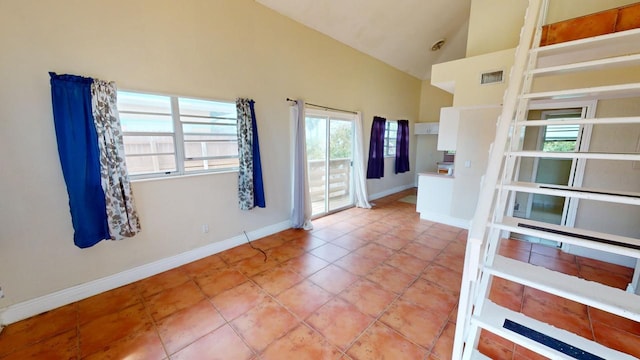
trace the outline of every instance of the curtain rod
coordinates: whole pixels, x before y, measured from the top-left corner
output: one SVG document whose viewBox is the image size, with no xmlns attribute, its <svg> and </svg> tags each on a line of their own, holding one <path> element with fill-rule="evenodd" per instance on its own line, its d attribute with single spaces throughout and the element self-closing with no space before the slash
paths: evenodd
<svg viewBox="0 0 640 360">
<path fill-rule="evenodd" d="M 357 112 L 348 110 L 346 110 L 319 105 L 314 104 L 305 102 L 305 105 L 307 105 L 323 109 L 327 110 L 331 110 L 348 113 L 355 114 L 357 114 Z M 286 98 L 286 101 L 294 102 L 297 103 L 297 100 L 288 98 Z"/>
</svg>

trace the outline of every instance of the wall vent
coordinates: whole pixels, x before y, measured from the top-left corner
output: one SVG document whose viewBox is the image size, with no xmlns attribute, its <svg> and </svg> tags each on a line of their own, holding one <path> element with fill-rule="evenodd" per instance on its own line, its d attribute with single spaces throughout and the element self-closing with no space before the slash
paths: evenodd
<svg viewBox="0 0 640 360">
<path fill-rule="evenodd" d="M 498 70 L 500 71 L 495 71 L 483 73 L 481 75 L 481 84 L 485 84 L 502 83 L 504 80 L 504 71 L 502 70 Z"/>
</svg>

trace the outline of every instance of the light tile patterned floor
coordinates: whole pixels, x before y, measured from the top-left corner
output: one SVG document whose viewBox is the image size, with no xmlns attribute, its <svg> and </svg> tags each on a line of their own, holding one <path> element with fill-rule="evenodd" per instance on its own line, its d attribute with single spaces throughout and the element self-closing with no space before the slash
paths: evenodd
<svg viewBox="0 0 640 360">
<path fill-rule="evenodd" d="M 418 219 L 415 206 L 398 200 L 416 192 L 412 189 L 378 200 L 373 210 L 351 209 L 314 221 L 315 231 L 288 230 L 253 242 L 267 252 L 268 258 L 245 245 L 8 326 L 0 336 L 0 359 L 354 359 L 415 359 L 438 360 L 450 359 L 455 325 L 455 314 L 467 231 Z M 496 302 L 544 321 L 571 328 L 579 334 L 640 357 L 640 324 L 610 315 L 597 310 L 506 281 L 495 280 L 490 297 Z M 502 242 L 501 254 L 622 288 L 631 280 L 631 269 L 573 256 L 539 245 L 510 240 Z M 535 360 L 541 358 L 490 334 L 483 334 L 480 343 L 481 351 L 494 359 Z"/>
</svg>

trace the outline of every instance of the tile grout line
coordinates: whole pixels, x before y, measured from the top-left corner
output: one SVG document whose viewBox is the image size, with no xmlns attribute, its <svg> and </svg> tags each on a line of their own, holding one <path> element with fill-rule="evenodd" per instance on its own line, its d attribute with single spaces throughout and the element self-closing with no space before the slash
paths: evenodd
<svg viewBox="0 0 640 360">
<path fill-rule="evenodd" d="M 314 327 L 307 323 L 306 320 L 301 318 L 287 306 L 281 302 L 278 298 L 264 289 L 251 278 L 249 278 L 259 289 L 265 293 L 275 302 L 282 307 L 299 322 L 292 328 L 288 330 L 281 336 L 275 339 L 270 343 L 257 355 L 260 356 L 275 342 L 285 337 L 300 326 L 304 325 L 309 328 L 323 338 L 327 344 L 328 344 L 335 349 L 337 349 L 343 356 L 347 354 L 339 348 L 330 343 L 327 338 Z M 279 295 L 305 281 L 309 281 L 316 286 L 325 291 L 322 287 L 311 280 L 310 277 L 334 263 L 328 262 L 329 265 L 325 266 L 306 276 L 303 275 L 294 271 L 304 279 L 277 294 Z M 317 307 L 316 311 L 338 296 L 337 294 L 326 291 L 333 296 Z M 316 257 L 326 262 L 326 260 L 319 257 L 310 252 L 314 249 L 305 250 L 305 254 Z M 293 259 L 288 259 L 278 264 L 278 266 Z M 256 275 L 269 271 L 268 269 Z M 311 313 L 307 318 L 311 316 Z"/>
<path fill-rule="evenodd" d="M 235 333 L 235 330 L 230 324 L 224 316 L 217 308 L 212 302 L 210 297 L 206 295 L 196 280 L 196 276 L 194 276 L 188 272 L 185 272 L 190 281 L 194 283 L 204 298 L 214 309 L 220 316 L 224 322 L 223 324 L 210 331 L 203 334 L 195 339 L 189 343 L 183 346 L 170 355 L 158 330 L 158 334 L 160 338 L 164 348 L 167 355 L 167 359 L 179 352 L 187 348 L 196 342 L 208 335 L 216 331 L 225 325 L 229 325 L 229 326 Z M 165 317 L 166 318 L 184 309 L 181 309 Z M 226 267 L 229 267 L 225 260 L 221 258 Z M 245 343 L 250 350 L 254 353 L 250 346 Z M 245 342 L 243 338 L 237 334 L 243 342 Z M 221 267 L 213 270 L 223 269 Z M 243 274 L 245 277 L 247 276 Z"/>
<path fill-rule="evenodd" d="M 81 359 L 81 349 L 80 328 L 80 321 L 79 306 L 79 302 L 76 302 L 75 305 L 76 309 L 75 313 L 76 317 L 76 358 L 79 360 Z"/>
<path fill-rule="evenodd" d="M 270 343 L 261 351 L 256 351 L 249 345 L 244 337 L 231 325 L 231 321 L 227 320 L 225 316 L 221 313 L 213 303 L 211 303 L 225 321 L 225 322 L 242 340 L 252 352 L 255 356 L 259 356 L 276 341 L 286 336 L 294 330 L 301 324 L 305 324 L 314 331 L 318 332 L 312 327 L 305 322 L 304 319 L 301 319 L 285 305 L 281 303 L 278 299 L 259 285 L 255 281 L 252 277 L 264 273 L 273 269 L 292 259 L 291 258 L 284 261 L 280 262 L 272 268 L 264 270 L 251 276 L 249 276 L 241 271 L 240 272 L 247 278 L 247 282 L 250 282 L 273 301 L 281 306 L 297 320 L 298 320 L 298 324 L 292 328 L 288 330 L 280 336 L 275 339 Z M 293 285 L 292 287 L 306 280 L 311 276 L 322 269 L 320 269 L 306 277 L 301 281 Z M 252 310 L 249 310 L 235 318 L 236 319 L 245 314 Z M 232 267 L 236 262 L 232 264 L 227 264 L 227 266 Z M 326 340 L 326 339 L 322 334 L 318 333 L 322 338 Z M 330 299 L 319 307 L 324 306 Z M 305 253 L 309 253 L 311 256 L 310 252 L 305 250 Z M 205 297 L 207 297 L 211 302 L 211 298 L 208 298 L 205 293 Z M 302 276 L 303 275 L 296 272 L 298 275 Z M 291 239 L 285 242 L 287 242 L 295 239 Z M 238 262 L 243 260 L 241 258 Z M 287 290 L 286 288 L 283 292 Z"/>
<path fill-rule="evenodd" d="M 292 312 L 287 306 L 283 304 L 274 296 L 265 290 L 258 284 L 254 280 L 250 278 L 250 281 L 254 282 L 254 284 L 260 288 L 275 301 L 282 306 L 298 320 L 299 320 L 299 324 L 305 325 L 324 339 L 331 346 L 339 351 L 341 355 L 345 356 L 347 351 L 358 338 L 374 323 L 378 320 L 376 319 L 366 328 L 353 340 L 346 346 L 344 350 L 332 344 L 328 340 L 320 331 L 313 326 L 307 322 L 307 319 L 303 319 L 299 317 L 296 313 Z M 350 254 L 355 252 L 356 249 L 352 250 L 346 249 L 348 253 L 332 261 L 328 265 L 305 277 L 303 281 L 307 280 L 323 289 L 319 284 L 317 284 L 309 278 L 314 274 L 326 268 L 327 266 L 334 265 L 341 269 L 343 268 L 336 264 L 337 261 Z M 331 301 L 335 299 L 343 299 L 338 296 L 352 286 L 355 282 L 364 278 L 364 276 L 354 274 L 358 279 L 337 294 L 329 293 L 333 296 L 318 307 L 316 311 L 324 306 Z M 266 347 L 263 351 L 267 349 L 274 342 L 284 337 L 297 328 L 300 325 L 298 325 L 288 331 L 280 337 L 276 339 Z M 365 226 L 360 226 L 348 232 L 341 234 L 333 240 L 346 235 L 349 233 L 361 228 Z M 315 256 L 311 251 L 319 247 L 318 247 L 304 251 L 310 255 Z M 319 239 L 326 242 L 322 246 L 332 243 L 332 240 Z M 384 312 L 383 310 L 378 317 L 380 317 Z M 346 269 L 343 269 L 351 274 L 353 274 Z M 325 261 L 328 260 L 320 258 Z M 328 225 L 329 228 L 332 225 Z M 368 272 L 370 272 L 374 269 L 372 269 Z M 268 271 L 266 270 L 260 273 Z"/>
<path fill-rule="evenodd" d="M 524 309 L 525 295 L 527 287 L 526 285 L 523 285 L 523 288 L 522 293 L 520 299 L 520 307 L 519 312 L 524 314 Z M 517 346 L 514 342 L 513 346 L 512 359 L 515 360 L 517 350 Z M 533 251 L 532 247 L 530 247 L 528 259 L 528 263 L 530 263 L 531 259 L 531 254 L 532 256 Z"/>
<path fill-rule="evenodd" d="M 204 292 L 196 282 L 196 284 L 200 290 L 207 300 L 220 316 L 224 320 L 224 324 L 198 338 L 188 345 L 187 345 L 182 349 L 186 348 L 202 338 L 216 331 L 222 327 L 226 325 L 236 334 L 247 347 L 251 352 L 254 356 L 252 357 L 258 356 L 258 353 L 251 347 L 243 336 L 231 325 L 231 321 L 235 320 L 245 313 L 238 315 L 234 320 L 228 320 L 212 301 L 213 299 L 207 296 Z M 247 282 L 252 281 L 247 275 L 236 269 L 238 271 L 247 278 Z M 232 268 L 232 265 L 227 263 L 227 267 Z M 236 287 L 241 285 L 245 283 L 244 281 L 240 284 L 236 285 Z M 221 292 L 222 293 L 232 289 L 228 289 Z M 222 260 L 226 263 L 224 259 Z M 241 259 L 240 261 L 245 259 Z"/>
<path fill-rule="evenodd" d="M 356 341 L 361 337 L 377 322 L 379 322 L 383 325 L 403 338 L 426 351 L 425 360 L 429 356 L 433 349 L 433 347 L 441 335 L 448 322 L 449 316 L 439 331 L 437 336 L 433 341 L 429 349 L 426 348 L 421 345 L 416 343 L 413 341 L 389 326 L 381 320 L 382 317 L 393 304 L 399 300 L 406 291 L 409 288 L 421 278 L 425 270 L 432 265 L 435 261 L 444 251 L 449 245 L 439 250 L 438 254 L 422 269 L 419 275 L 415 275 L 415 279 L 403 288 L 401 292 L 397 293 L 395 298 L 383 309 L 367 328 L 366 328 L 348 345 L 347 350 L 351 348 Z M 394 253 L 401 252 L 408 244 L 397 250 L 392 249 Z M 421 308 L 420 306 L 406 299 L 406 301 Z M 429 229 L 424 229 L 426 230 L 415 236 L 417 237 L 421 235 Z M 401 272 L 401 270 L 391 265 L 389 265 Z M 416 242 L 412 240 L 408 242 Z"/>
<path fill-rule="evenodd" d="M 155 332 L 158 337 L 167 359 L 171 359 L 169 358 L 174 354 L 169 354 L 169 353 L 164 340 L 161 335 L 157 325 L 156 321 L 153 317 L 149 308 L 147 302 L 141 292 L 136 285 L 135 289 L 138 294 L 139 299 L 143 306 L 147 315 L 150 319 Z M 158 292 L 159 293 L 164 291 L 168 289 L 163 289 L 162 291 Z M 189 280 L 193 281 L 190 277 Z M 131 305 L 134 306 L 136 305 Z"/>
</svg>

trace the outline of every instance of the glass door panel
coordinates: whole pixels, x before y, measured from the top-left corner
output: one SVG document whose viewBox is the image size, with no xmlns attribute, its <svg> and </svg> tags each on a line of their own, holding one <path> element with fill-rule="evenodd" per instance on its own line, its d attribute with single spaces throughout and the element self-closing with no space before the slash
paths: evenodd
<svg viewBox="0 0 640 360">
<path fill-rule="evenodd" d="M 309 188 L 312 206 L 312 216 L 323 214 L 328 212 L 326 193 L 327 189 L 326 175 L 327 171 L 327 118 L 321 117 L 306 116 L 305 121 L 307 158 Z"/>
<path fill-rule="evenodd" d="M 353 121 L 337 119 L 329 119 L 329 147 L 328 194 L 328 205 L 329 211 L 334 211 L 353 204 L 351 171 L 352 167 L 353 139 Z"/>
<path fill-rule="evenodd" d="M 354 125 L 354 121 L 329 115 L 317 115 L 308 112 L 305 117 L 306 141 L 309 187 L 311 198 L 313 217 L 321 216 L 353 205 L 352 176 L 352 164 Z"/>
</svg>

